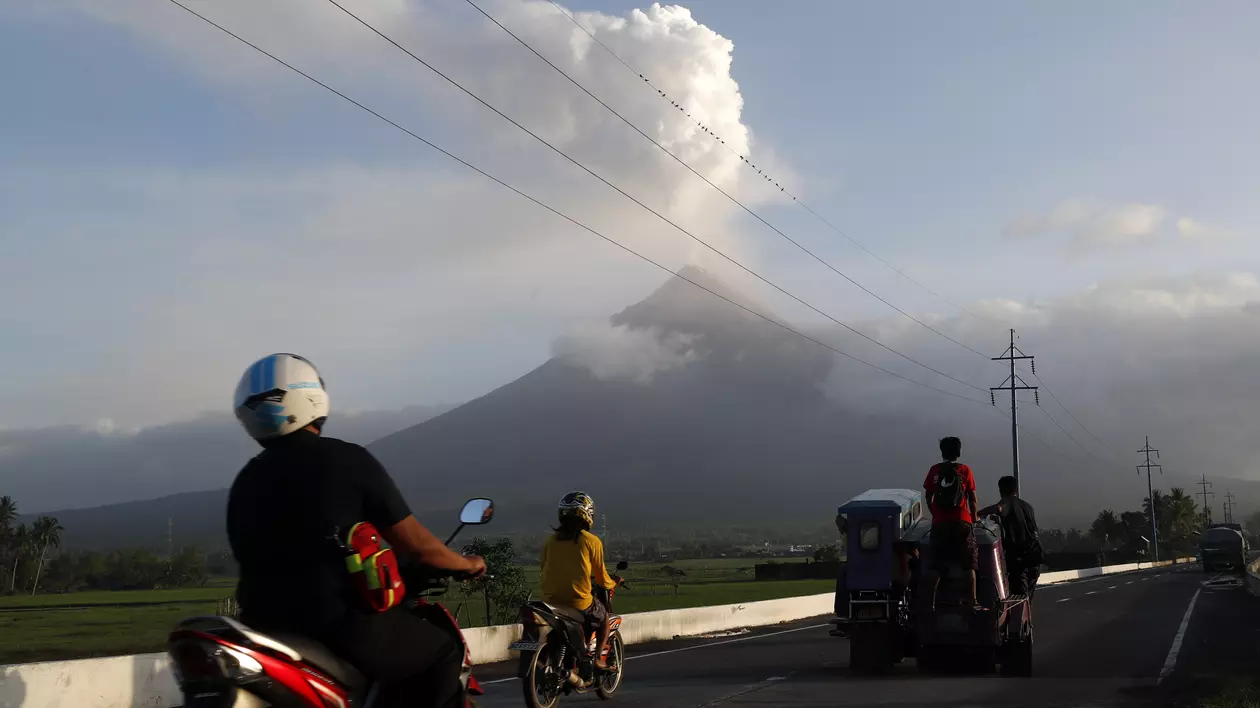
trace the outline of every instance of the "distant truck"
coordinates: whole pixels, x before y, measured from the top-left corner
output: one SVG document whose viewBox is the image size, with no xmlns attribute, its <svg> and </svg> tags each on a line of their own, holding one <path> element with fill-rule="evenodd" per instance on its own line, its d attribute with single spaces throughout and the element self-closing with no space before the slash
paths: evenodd
<svg viewBox="0 0 1260 708">
<path fill-rule="evenodd" d="M 1250 549 L 1240 524 L 1234 523 L 1216 523 L 1208 526 L 1199 536 L 1199 552 L 1203 572 L 1211 572 L 1217 570 L 1235 571 L 1242 572 L 1246 569 Z"/>
</svg>

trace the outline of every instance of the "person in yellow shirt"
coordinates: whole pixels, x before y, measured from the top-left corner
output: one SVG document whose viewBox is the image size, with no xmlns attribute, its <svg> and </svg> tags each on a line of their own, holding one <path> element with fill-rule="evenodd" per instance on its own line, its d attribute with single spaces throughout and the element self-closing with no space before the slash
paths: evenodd
<svg viewBox="0 0 1260 708">
<path fill-rule="evenodd" d="M 595 519 L 595 503 L 589 495 L 579 490 L 564 495 L 558 506 L 559 527 L 545 540 L 541 557 L 541 593 L 543 601 L 551 605 L 569 607 L 582 613 L 588 627 L 597 629 L 597 638 L 594 665 L 597 670 L 609 669 L 601 656 L 609 635 L 607 607 L 593 595 L 593 588 L 597 587 L 604 592 L 614 589 L 616 585 L 606 569 L 602 541 L 589 531 Z"/>
</svg>

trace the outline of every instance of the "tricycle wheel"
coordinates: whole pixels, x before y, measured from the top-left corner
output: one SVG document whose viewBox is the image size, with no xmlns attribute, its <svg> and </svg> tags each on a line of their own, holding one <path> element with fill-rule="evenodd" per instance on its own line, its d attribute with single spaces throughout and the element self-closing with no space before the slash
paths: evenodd
<svg viewBox="0 0 1260 708">
<path fill-rule="evenodd" d="M 879 624 L 858 624 L 850 627 L 850 670 L 863 673 L 885 671 L 892 665 L 893 639 L 888 626 Z"/>
</svg>

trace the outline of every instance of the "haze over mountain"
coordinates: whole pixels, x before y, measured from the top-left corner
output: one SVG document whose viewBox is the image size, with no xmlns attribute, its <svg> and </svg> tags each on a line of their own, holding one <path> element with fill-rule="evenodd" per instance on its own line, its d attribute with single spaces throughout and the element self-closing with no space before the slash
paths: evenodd
<svg viewBox="0 0 1260 708">
<path fill-rule="evenodd" d="M 204 414 L 191 421 L 181 421 L 135 431 L 116 430 L 106 420 L 93 429 L 70 426 L 23 430 L 0 430 L 0 492 L 18 500 L 23 511 L 90 507 L 193 491 L 219 489 L 229 484 L 244 462 L 258 451 L 258 446 L 245 435 L 229 410 Z M 329 423 L 328 433 L 364 444 L 452 409 L 453 405 L 412 406 L 399 410 L 338 413 Z M 222 409 L 229 406 L 226 395 Z"/>
<path fill-rule="evenodd" d="M 808 334 L 903 374 L 981 402 L 959 400 L 870 369 L 727 303 L 676 276 L 645 299 L 597 325 L 585 326 L 555 341 L 552 358 L 524 376 L 453 410 L 385 436 L 370 445 L 424 519 L 439 519 L 470 496 L 492 496 L 503 510 L 496 527 L 504 531 L 549 524 L 550 505 L 569 488 L 588 489 L 618 528 L 794 522 L 829 519 L 836 504 L 868 487 L 918 487 L 942 435 L 962 436 L 965 460 L 977 471 L 983 500 L 992 499 L 997 477 L 1010 471 L 1010 423 L 989 406 L 987 396 L 896 358 L 853 333 L 814 327 Z M 1227 413 L 1256 392 L 1257 377 L 1240 377 L 1231 387 L 1195 392 L 1223 366 L 1245 370 L 1257 362 L 1254 303 L 1260 291 L 1253 279 L 1096 290 L 1069 301 L 1018 306 L 1000 303 L 976 306 L 977 316 L 1012 319 L 1022 334 L 1019 347 L 1038 356 L 1038 374 L 1108 448 L 1099 445 L 1043 393 L 1041 403 L 1096 459 L 1081 451 L 1030 402 L 1023 406 L 1021 465 L 1025 496 L 1036 505 L 1042 524 L 1086 526 L 1100 508 L 1138 509 L 1147 489 L 1132 467 L 1144 431 L 1151 431 L 1168 467 L 1156 487 L 1189 486 L 1202 472 L 1236 493 L 1239 513 L 1246 514 L 1260 499 L 1260 483 L 1224 478 L 1247 475 L 1250 452 L 1224 443 L 1245 440 L 1247 422 Z M 223 490 L 97 509 L 60 513 L 70 544 L 114 542 L 147 543 L 162 536 L 169 515 L 183 535 L 213 544 L 221 527 Z M 912 324 L 883 320 L 854 326 L 969 382 L 1001 384 L 1002 367 Z M 935 322 L 945 334 L 981 344 L 1002 330 L 975 318 Z M 1097 355 L 1101 332 L 1145 347 L 1156 333 L 1161 345 L 1121 362 Z M 689 266 L 680 274 L 768 316 L 769 309 L 711 274 Z M 1210 336 L 1219 344 L 1214 367 L 1204 369 L 1197 342 Z"/>
</svg>

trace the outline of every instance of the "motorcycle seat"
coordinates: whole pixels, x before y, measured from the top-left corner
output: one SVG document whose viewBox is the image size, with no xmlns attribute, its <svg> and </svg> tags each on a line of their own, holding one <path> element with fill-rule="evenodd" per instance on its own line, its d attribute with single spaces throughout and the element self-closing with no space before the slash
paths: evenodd
<svg viewBox="0 0 1260 708">
<path fill-rule="evenodd" d="M 351 664 L 333 653 L 326 645 L 303 635 L 283 633 L 268 635 L 273 639 L 281 643 L 301 656 L 302 660 L 325 672 L 340 683 L 352 689 L 362 688 L 367 682 L 366 677 Z"/>
<path fill-rule="evenodd" d="M 582 612 L 572 608 L 564 606 L 558 606 L 547 604 L 548 608 L 557 615 L 564 619 L 580 626 L 585 624 L 586 619 Z"/>
</svg>

